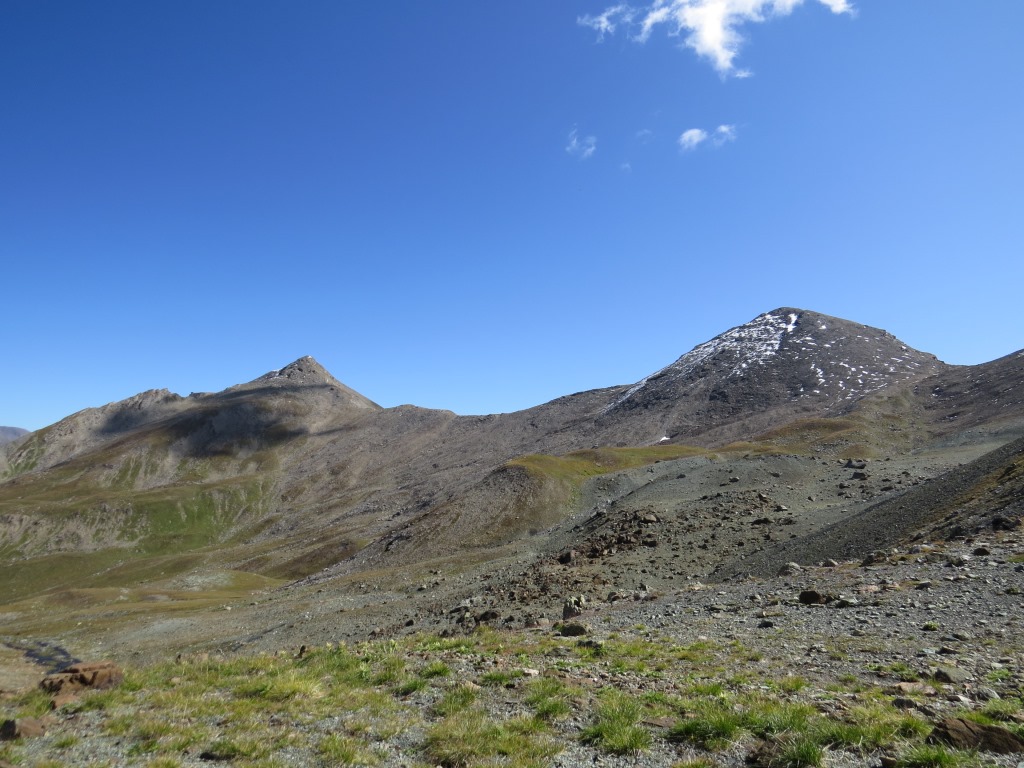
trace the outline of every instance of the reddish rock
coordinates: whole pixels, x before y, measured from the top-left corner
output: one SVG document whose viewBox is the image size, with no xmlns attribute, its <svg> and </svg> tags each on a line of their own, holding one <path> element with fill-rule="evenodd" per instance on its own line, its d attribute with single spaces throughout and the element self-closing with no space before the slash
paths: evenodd
<svg viewBox="0 0 1024 768">
<path fill-rule="evenodd" d="M 0 726 L 0 740 L 13 740 L 17 739 L 39 737 L 45 734 L 46 727 L 45 723 L 41 720 L 34 718 L 7 719 Z"/>
<path fill-rule="evenodd" d="M 51 701 L 50 705 L 52 710 L 57 710 L 75 703 L 78 701 L 78 696 L 74 693 L 61 692 L 55 695 Z"/>
<path fill-rule="evenodd" d="M 72 694 L 88 689 L 104 689 L 113 687 L 121 683 L 123 679 L 123 672 L 112 662 L 105 661 L 90 663 L 81 663 L 70 666 L 56 673 L 46 676 L 40 683 L 41 688 L 51 694 Z"/>
<path fill-rule="evenodd" d="M 969 750 L 973 749 L 1000 754 L 1024 753 L 1024 740 L 1012 732 L 999 726 L 985 725 L 961 718 L 946 718 L 938 723 L 928 738 L 929 743 L 942 743 L 957 749 Z"/>
</svg>

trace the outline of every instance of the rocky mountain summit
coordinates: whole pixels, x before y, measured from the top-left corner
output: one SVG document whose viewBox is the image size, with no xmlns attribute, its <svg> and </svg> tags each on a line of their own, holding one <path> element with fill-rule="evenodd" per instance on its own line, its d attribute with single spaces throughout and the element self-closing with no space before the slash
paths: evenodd
<svg viewBox="0 0 1024 768">
<path fill-rule="evenodd" d="M 885 331 L 804 310 L 783 307 L 760 316 L 694 348 L 667 367 L 647 377 L 614 398 L 596 421 L 609 429 L 623 428 L 641 410 L 648 421 L 656 418 L 670 440 L 726 440 L 804 414 L 840 414 L 873 392 L 908 383 L 949 368 L 933 356 L 910 348 Z"/>
</svg>

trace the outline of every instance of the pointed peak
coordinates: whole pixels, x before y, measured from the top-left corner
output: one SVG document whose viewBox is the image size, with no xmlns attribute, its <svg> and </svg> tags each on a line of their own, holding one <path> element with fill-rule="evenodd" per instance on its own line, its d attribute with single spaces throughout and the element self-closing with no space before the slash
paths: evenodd
<svg viewBox="0 0 1024 768">
<path fill-rule="evenodd" d="M 313 356 L 306 355 L 293 362 L 280 371 L 281 374 L 292 373 L 301 375 L 326 376 L 330 377 L 331 375 Z"/>
<path fill-rule="evenodd" d="M 695 347 L 671 364 L 634 385 L 606 408 L 606 413 L 634 397 L 645 397 L 651 385 L 656 389 L 688 387 L 699 381 L 735 384 L 742 381 L 753 382 L 749 385 L 763 391 L 769 381 L 786 381 L 782 397 L 793 399 L 815 396 L 833 397 L 843 401 L 856 399 L 896 381 L 906 381 L 935 370 L 939 363 L 934 356 L 912 349 L 886 331 L 816 312 L 789 307 L 781 307 L 762 314 Z M 661 399 L 670 400 L 676 395 L 666 396 L 662 391 Z"/>
<path fill-rule="evenodd" d="M 281 369 L 272 371 L 245 385 L 240 385 L 245 388 L 260 387 L 301 388 L 305 389 L 316 388 L 334 393 L 333 397 L 342 401 L 348 405 L 363 409 L 375 410 L 381 408 L 377 404 L 339 381 L 312 356 L 303 356 Z"/>
<path fill-rule="evenodd" d="M 339 383 L 314 357 L 306 355 L 296 360 L 283 368 L 267 373 L 256 381 L 265 381 L 285 379 L 295 383 L 325 383 L 335 385 Z"/>
</svg>

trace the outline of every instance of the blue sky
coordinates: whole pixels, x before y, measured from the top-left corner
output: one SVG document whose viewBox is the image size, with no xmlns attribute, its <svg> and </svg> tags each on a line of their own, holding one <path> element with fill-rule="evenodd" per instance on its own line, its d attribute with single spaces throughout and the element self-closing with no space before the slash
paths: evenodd
<svg viewBox="0 0 1024 768">
<path fill-rule="evenodd" d="M 910 0 L 666 0 L 659 3 L 546 0 L 365 3 L 201 0 L 6 0 L 0 4 L 0 240 L 4 369 L 0 375 L 0 424 L 37 429 L 77 410 L 163 386 L 180 393 L 222 390 L 310 353 L 346 384 L 385 406 L 407 403 L 468 413 L 509 412 L 584 389 L 634 382 L 718 333 L 778 306 L 798 306 L 880 327 L 952 364 L 982 363 L 1024 347 L 1020 316 L 1024 233 L 1024 45 L 1024 2 L 939 3 Z"/>
</svg>

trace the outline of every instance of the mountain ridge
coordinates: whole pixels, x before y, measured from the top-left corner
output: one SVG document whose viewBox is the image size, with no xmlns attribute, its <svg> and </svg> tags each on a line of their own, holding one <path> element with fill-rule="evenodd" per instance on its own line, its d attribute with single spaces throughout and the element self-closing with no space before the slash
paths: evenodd
<svg viewBox="0 0 1024 768">
<path fill-rule="evenodd" d="M 229 578 L 241 584 L 267 579 L 275 609 L 246 619 L 257 627 L 284 613 L 289 596 L 314 588 L 352 596 L 363 607 L 344 624 L 351 637 L 391 622 L 397 610 L 359 597 L 358 583 L 390 595 L 387 605 L 406 605 L 404 619 L 445 623 L 447 614 L 410 579 L 428 580 L 454 599 L 463 587 L 428 578 L 431 573 L 499 572 L 525 610 L 548 610 L 559 595 L 586 588 L 586 577 L 640 584 L 635 572 L 645 568 L 644 583 L 665 583 L 673 577 L 709 578 L 739 551 L 772 560 L 776 507 L 789 510 L 786 533 L 809 543 L 825 525 L 854 521 L 864 510 L 1024 436 L 1024 354 L 1018 352 L 979 366 L 950 366 L 878 329 L 804 310 L 782 307 L 721 333 L 638 382 L 578 392 L 514 413 L 471 416 L 407 405 L 386 409 L 343 384 L 310 356 L 220 392 L 181 396 L 160 389 L 75 414 L 0 449 L 0 570 L 14 602 L 67 589 L 99 590 L 114 585 L 163 595 L 181 579 Z M 852 481 L 843 461 L 882 462 L 879 477 Z M 556 565 L 573 551 L 587 551 L 586 567 Z M 765 530 L 739 523 L 746 515 L 772 521 Z M 661 538 L 645 538 L 644 526 L 660 528 Z M 193 640 L 208 633 L 189 622 Z M 647 556 L 644 541 L 664 543 Z"/>
</svg>

